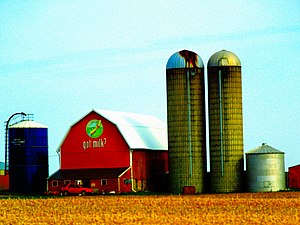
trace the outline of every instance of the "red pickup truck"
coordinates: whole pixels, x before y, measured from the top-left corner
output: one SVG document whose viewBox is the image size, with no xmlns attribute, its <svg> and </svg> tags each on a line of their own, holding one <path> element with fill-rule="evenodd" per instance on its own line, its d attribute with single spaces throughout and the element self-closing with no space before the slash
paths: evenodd
<svg viewBox="0 0 300 225">
<path fill-rule="evenodd" d="M 69 195 L 80 195 L 93 194 L 94 192 L 94 190 L 90 188 L 86 188 L 81 186 L 77 184 L 70 184 L 66 185 L 67 186 L 61 188 L 61 193 L 66 196 Z"/>
</svg>

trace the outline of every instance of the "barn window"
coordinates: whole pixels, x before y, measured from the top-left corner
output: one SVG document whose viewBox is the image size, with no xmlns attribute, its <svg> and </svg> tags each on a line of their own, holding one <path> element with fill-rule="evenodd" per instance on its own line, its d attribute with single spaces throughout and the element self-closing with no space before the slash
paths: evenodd
<svg viewBox="0 0 300 225">
<path fill-rule="evenodd" d="M 82 180 L 76 180 L 76 184 L 81 185 L 83 184 Z"/>
<path fill-rule="evenodd" d="M 123 182 L 125 184 L 131 184 L 131 180 L 129 179 L 124 179 Z"/>
<path fill-rule="evenodd" d="M 101 184 L 102 186 L 106 186 L 107 184 L 107 179 L 101 179 Z"/>
<path fill-rule="evenodd" d="M 64 180 L 64 184 L 67 185 L 71 183 L 71 181 L 69 180 Z"/>
<path fill-rule="evenodd" d="M 52 180 L 52 187 L 58 187 L 58 181 L 56 180 Z"/>
</svg>

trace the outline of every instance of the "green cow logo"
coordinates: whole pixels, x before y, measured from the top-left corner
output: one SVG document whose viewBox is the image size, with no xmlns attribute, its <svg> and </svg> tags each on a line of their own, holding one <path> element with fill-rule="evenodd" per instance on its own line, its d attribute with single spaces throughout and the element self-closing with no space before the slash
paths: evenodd
<svg viewBox="0 0 300 225">
<path fill-rule="evenodd" d="M 92 120 L 91 120 L 87 123 L 86 128 L 86 132 L 89 137 L 94 138 L 98 138 L 103 132 L 103 126 L 101 122 L 101 120 L 98 120 L 94 119 Z"/>
</svg>

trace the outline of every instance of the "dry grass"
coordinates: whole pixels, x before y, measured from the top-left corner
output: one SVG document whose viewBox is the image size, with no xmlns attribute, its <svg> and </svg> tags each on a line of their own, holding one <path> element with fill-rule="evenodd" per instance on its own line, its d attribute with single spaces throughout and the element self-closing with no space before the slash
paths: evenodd
<svg viewBox="0 0 300 225">
<path fill-rule="evenodd" d="M 123 196 L 90 196 L 78 197 L 80 196 L 67 197 L 32 199 L 4 199 L 0 200 L 0 224 L 173 224 L 253 224 L 300 224 L 300 192 L 282 192 L 278 193 L 254 193 L 232 194 L 211 194 L 188 196 L 171 195 L 157 196 L 137 196 L 133 195 Z"/>
</svg>

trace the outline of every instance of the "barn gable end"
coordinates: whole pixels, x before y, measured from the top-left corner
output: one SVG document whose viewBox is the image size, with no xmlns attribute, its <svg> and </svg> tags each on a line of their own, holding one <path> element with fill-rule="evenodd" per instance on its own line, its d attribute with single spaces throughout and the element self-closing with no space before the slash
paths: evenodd
<svg viewBox="0 0 300 225">
<path fill-rule="evenodd" d="M 167 186 L 166 184 L 168 169 L 167 134 L 166 125 L 161 121 L 155 117 L 131 113 L 119 112 L 104 110 L 93 110 L 72 125 L 58 148 L 58 152 L 60 156 L 60 169 L 48 178 L 48 191 L 59 191 L 61 187 L 69 183 L 76 183 L 94 188 L 98 192 L 121 192 L 140 191 L 159 190 L 166 191 Z"/>
</svg>

